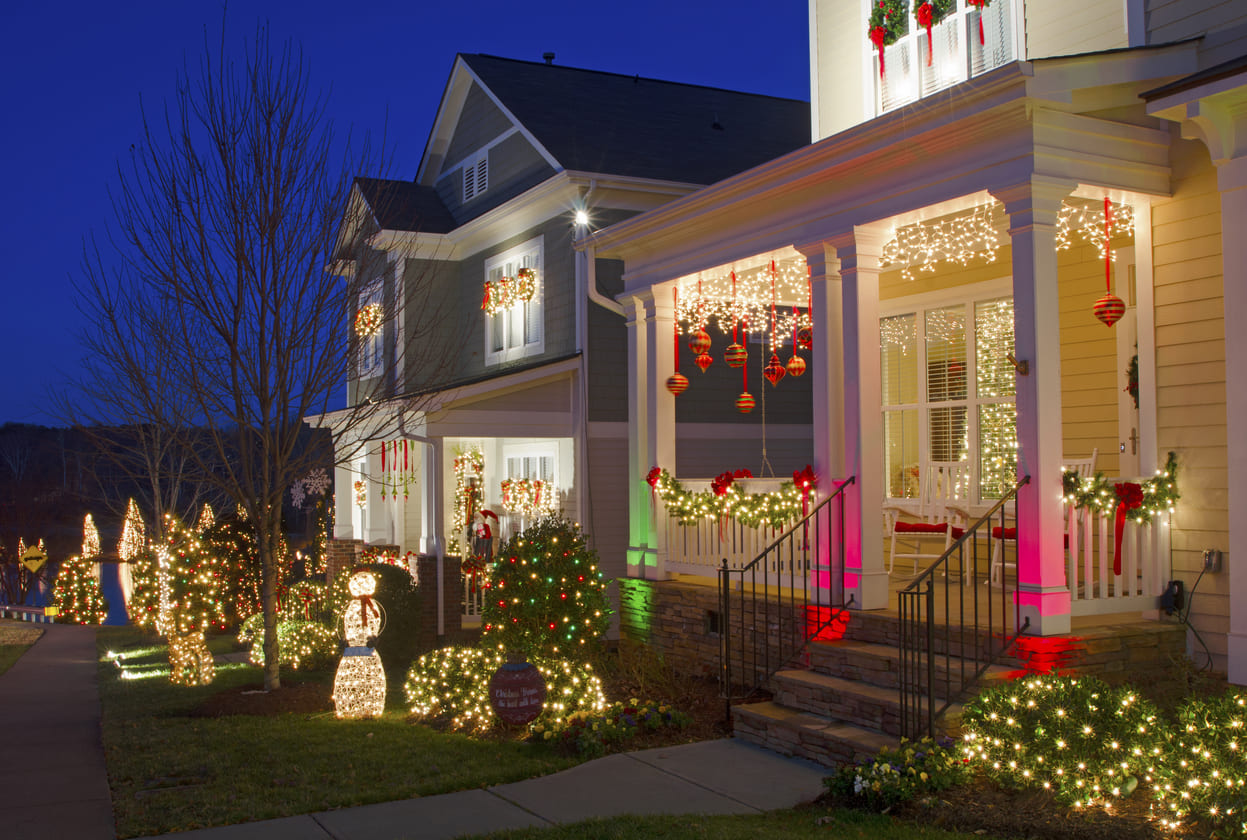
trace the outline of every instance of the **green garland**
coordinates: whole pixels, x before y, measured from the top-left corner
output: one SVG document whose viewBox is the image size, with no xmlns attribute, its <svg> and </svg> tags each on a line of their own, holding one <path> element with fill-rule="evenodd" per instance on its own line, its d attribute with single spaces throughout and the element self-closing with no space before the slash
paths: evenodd
<svg viewBox="0 0 1247 840">
<path fill-rule="evenodd" d="M 1080 509 L 1090 509 L 1106 514 L 1112 514 L 1122 502 L 1127 504 L 1130 518 L 1140 524 L 1150 523 L 1155 515 L 1167 511 L 1172 512 L 1181 495 L 1176 484 L 1178 467 L 1175 453 L 1170 451 L 1164 468 L 1156 476 L 1141 483 L 1127 482 L 1110 482 L 1100 472 L 1089 478 L 1081 479 L 1076 472 L 1068 471 L 1063 474 L 1063 501 Z M 1132 506 L 1130 495 L 1132 486 L 1141 488 L 1141 505 Z"/>
<path fill-rule="evenodd" d="M 868 39 L 876 29 L 882 29 L 884 33 L 883 40 L 883 46 L 890 46 L 907 32 L 907 12 L 908 0 L 873 0 L 871 13 L 868 25 Z"/>
<path fill-rule="evenodd" d="M 803 516 L 803 491 L 792 481 L 785 482 L 778 490 L 759 494 L 744 493 L 735 482 L 727 486 L 721 495 L 709 490 L 693 492 L 686 489 L 663 468 L 651 483 L 654 492 L 664 502 L 668 515 L 683 525 L 690 526 L 702 519 L 731 518 L 750 528 L 766 525 L 780 531 L 787 524 Z"/>
</svg>

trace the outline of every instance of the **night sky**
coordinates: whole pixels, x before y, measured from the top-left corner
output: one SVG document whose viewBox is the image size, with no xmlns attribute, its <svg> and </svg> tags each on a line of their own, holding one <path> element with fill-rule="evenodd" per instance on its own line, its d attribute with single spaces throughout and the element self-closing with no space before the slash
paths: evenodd
<svg viewBox="0 0 1247 840">
<path fill-rule="evenodd" d="M 0 13 L 4 42 L 0 57 L 5 129 L 0 137 L 0 158 L 5 165 L 0 250 L 3 254 L 3 327 L 0 333 L 0 421 L 59 425 L 46 396 L 64 382 L 82 356 L 76 340 L 83 325 L 73 302 L 85 236 L 102 237 L 111 221 L 108 189 L 116 183 L 117 166 L 141 133 L 140 100 L 150 113 L 172 98 L 176 77 L 184 62 L 197 68 L 206 32 L 216 43 L 221 29 L 222 3 L 205 0 L 132 0 L 49 3 L 13 0 Z M 394 178 L 413 178 L 456 52 L 482 53 L 540 62 L 543 51 L 556 52 L 556 64 L 796 98 L 809 98 L 807 0 L 728 0 L 685 2 L 634 0 L 624 3 L 526 2 L 390 2 L 332 3 L 315 0 L 242 0 L 229 4 L 226 37 L 238 56 L 259 22 L 269 22 L 275 45 L 291 38 L 302 47 L 311 69 L 312 90 L 325 90 L 336 131 L 381 133 L 388 120 L 387 142 L 394 152 Z"/>
</svg>

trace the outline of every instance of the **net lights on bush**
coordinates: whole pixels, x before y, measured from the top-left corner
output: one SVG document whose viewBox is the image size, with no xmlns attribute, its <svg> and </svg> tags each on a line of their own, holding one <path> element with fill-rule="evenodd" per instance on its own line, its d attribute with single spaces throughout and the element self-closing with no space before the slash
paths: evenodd
<svg viewBox="0 0 1247 840">
<path fill-rule="evenodd" d="M 484 292 L 481 309 L 491 316 L 522 303 L 530 301 L 535 297 L 537 281 L 536 271 L 532 268 L 520 268 L 515 277 L 504 276 L 496 281 L 487 281 L 484 285 Z"/>
<path fill-rule="evenodd" d="M 379 603 L 372 597 L 376 590 L 376 577 L 368 571 L 357 571 L 349 577 L 348 585 L 352 598 L 345 606 L 342 618 L 343 630 L 347 645 L 335 675 L 333 694 L 335 713 L 338 718 L 379 717 L 384 710 L 386 679 L 379 655 L 369 644 L 383 629 L 382 609 Z"/>
<path fill-rule="evenodd" d="M 1160 821 L 1166 829 L 1176 829 L 1188 817 L 1198 817 L 1222 831 L 1211 836 L 1226 837 L 1244 834 L 1244 805 L 1247 794 L 1247 699 L 1232 689 L 1223 695 L 1211 698 L 1194 697 L 1178 711 L 1178 725 L 1171 736 L 1168 760 L 1159 767 L 1159 779 L 1152 792 L 1165 811 Z"/>
</svg>

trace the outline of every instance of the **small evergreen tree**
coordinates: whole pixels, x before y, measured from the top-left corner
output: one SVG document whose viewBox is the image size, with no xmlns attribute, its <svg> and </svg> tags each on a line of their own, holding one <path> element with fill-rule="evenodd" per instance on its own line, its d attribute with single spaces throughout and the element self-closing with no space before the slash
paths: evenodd
<svg viewBox="0 0 1247 840">
<path fill-rule="evenodd" d="M 53 604 L 58 610 L 57 620 L 62 623 L 85 624 L 101 624 L 107 615 L 107 605 L 98 582 L 94 575 L 95 560 L 76 555 L 63 562 L 56 576 L 53 588 Z"/>
<path fill-rule="evenodd" d="M 531 658 L 587 660 L 598 645 L 608 626 L 611 611 L 605 591 L 609 583 L 600 572 L 598 554 L 588 547 L 579 526 L 557 516 L 544 517 L 505 543 L 491 573 L 489 595 L 483 613 L 482 645 L 504 653 L 517 652 Z"/>
</svg>

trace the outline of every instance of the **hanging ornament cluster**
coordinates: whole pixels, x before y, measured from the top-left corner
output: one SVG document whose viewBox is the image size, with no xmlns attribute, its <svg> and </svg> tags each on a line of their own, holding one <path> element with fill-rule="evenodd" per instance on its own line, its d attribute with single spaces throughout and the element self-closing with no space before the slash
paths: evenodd
<svg viewBox="0 0 1247 840">
<path fill-rule="evenodd" d="M 1094 313 L 1097 318 L 1111 328 L 1123 315 L 1126 307 L 1123 300 L 1112 294 L 1112 267 L 1113 255 L 1110 245 L 1112 225 L 1112 209 L 1110 199 L 1106 196 L 1104 200 L 1104 252 L 1106 287 L 1106 294 L 1097 300 L 1093 308 Z"/>
<path fill-rule="evenodd" d="M 361 338 L 368 338 L 378 333 L 381 329 L 383 321 L 383 311 L 380 303 L 371 303 L 360 308 L 356 315 L 354 325 L 357 336 Z"/>
<path fill-rule="evenodd" d="M 907 8 L 908 0 L 873 0 L 867 31 L 868 37 L 879 53 L 879 66 L 880 78 L 884 77 L 884 48 L 891 45 L 907 32 Z"/>
<path fill-rule="evenodd" d="M 380 448 L 380 484 L 382 500 L 398 498 L 400 491 L 404 500 L 408 499 L 411 486 L 416 482 L 417 465 L 410 443 L 406 438 L 402 440 L 382 441 Z"/>
<path fill-rule="evenodd" d="M 484 292 L 481 309 L 491 315 L 510 308 L 518 304 L 532 300 L 535 296 L 537 276 L 534 268 L 520 268 L 515 277 L 504 276 L 496 281 L 487 281 L 484 285 Z"/>
</svg>

